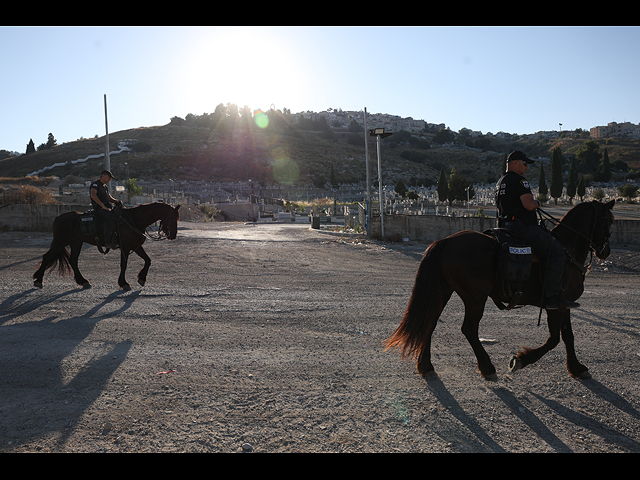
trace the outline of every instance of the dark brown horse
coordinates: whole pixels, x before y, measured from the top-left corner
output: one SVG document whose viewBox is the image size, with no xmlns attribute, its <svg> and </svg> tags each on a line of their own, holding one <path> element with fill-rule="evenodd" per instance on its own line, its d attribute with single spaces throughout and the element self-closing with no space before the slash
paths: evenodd
<svg viewBox="0 0 640 480">
<path fill-rule="evenodd" d="M 418 372 L 425 378 L 436 376 L 430 357 L 431 337 L 438 319 L 454 291 L 464 303 L 465 311 L 462 332 L 470 344 L 477 358 L 478 370 L 486 380 L 497 381 L 496 371 L 478 337 L 479 327 L 487 299 L 491 298 L 497 305 L 510 300 L 504 295 L 498 271 L 499 242 L 490 235 L 473 231 L 463 231 L 432 243 L 425 252 L 418 269 L 412 293 L 405 313 L 399 326 L 385 342 L 386 349 L 399 348 L 403 358 L 415 358 Z M 610 253 L 609 240 L 613 218 L 612 210 L 615 200 L 605 204 L 594 201 L 579 204 L 569 211 L 550 232 L 564 245 L 566 259 L 563 277 L 564 297 L 573 302 L 583 294 L 584 277 L 587 270 L 584 265 L 591 251 L 604 260 Z M 578 378 L 591 378 L 587 368 L 576 359 L 569 310 L 550 310 L 546 312 L 550 335 L 543 345 L 536 349 L 524 348 L 510 361 L 510 370 L 515 371 L 535 362 L 558 344 L 561 336 L 566 346 L 568 370 L 571 376 Z M 534 260 L 531 276 L 522 286 L 523 294 L 517 305 L 540 305 L 542 294 L 540 262 Z"/>
<path fill-rule="evenodd" d="M 179 219 L 179 205 L 175 208 L 167 204 L 161 203 L 152 203 L 122 209 L 121 220 L 117 222 L 116 230 L 119 235 L 119 240 L 121 263 L 121 270 L 118 283 L 122 289 L 127 290 L 131 288 L 125 277 L 129 254 L 134 250 L 144 261 L 144 265 L 138 274 L 138 284 L 145 285 L 147 274 L 151 261 L 142 246 L 146 239 L 146 229 L 155 222 L 160 221 L 159 238 L 175 239 L 177 232 L 177 223 Z M 90 288 L 91 284 L 83 277 L 78 268 L 78 259 L 83 243 L 97 245 L 95 235 L 82 235 L 80 222 L 81 212 L 68 212 L 57 217 L 52 224 L 53 239 L 49 250 L 45 253 L 38 269 L 33 275 L 35 287 L 43 288 L 43 277 L 46 270 L 52 269 L 57 266 L 60 274 L 73 272 L 75 281 L 84 288 Z M 67 246 L 71 246 L 71 254 L 67 250 Z"/>
</svg>

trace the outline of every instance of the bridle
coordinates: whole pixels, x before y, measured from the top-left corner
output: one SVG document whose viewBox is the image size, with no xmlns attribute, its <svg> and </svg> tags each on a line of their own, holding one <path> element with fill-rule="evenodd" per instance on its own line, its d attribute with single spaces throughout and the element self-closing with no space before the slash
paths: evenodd
<svg viewBox="0 0 640 480">
<path fill-rule="evenodd" d="M 613 221 L 613 217 L 608 208 L 600 220 L 601 223 L 596 225 L 598 218 L 598 211 L 596 206 L 593 202 L 589 205 L 593 207 L 595 212 L 594 221 L 590 236 L 588 236 L 570 226 L 541 209 L 538 209 L 541 220 L 543 216 L 555 223 L 557 227 L 559 225 L 570 230 L 587 241 L 591 252 L 591 257 L 587 266 L 581 265 L 569 255 L 572 264 L 583 270 L 583 274 L 590 270 L 592 258 L 594 253 L 599 258 L 609 245 L 609 240 L 612 234 L 612 230 L 610 226 Z M 601 239 L 595 240 L 592 238 L 596 231 L 605 230 L 605 226 L 610 221 L 608 232 Z"/>
<path fill-rule="evenodd" d="M 613 222 L 613 216 L 609 209 L 607 209 L 601 220 L 601 225 L 596 225 L 598 218 L 598 211 L 596 205 L 592 202 L 595 213 L 594 218 L 594 224 L 590 236 L 586 235 L 554 217 L 540 208 L 537 209 L 542 223 L 544 221 L 543 216 L 555 223 L 556 226 L 560 225 L 570 230 L 587 241 L 589 245 L 590 255 L 589 262 L 585 265 L 577 261 L 569 251 L 563 244 L 564 251 L 569 260 L 570 264 L 574 266 L 581 271 L 584 280 L 586 274 L 590 271 L 594 252 L 598 258 L 609 245 L 609 239 L 612 233 L 609 225 L 608 233 L 604 235 L 600 249 L 597 245 L 598 242 L 594 241 L 593 236 L 597 229 L 601 229 L 609 221 Z M 540 324 L 543 306 L 541 302 L 540 313 L 538 320 L 538 327 Z"/>
<path fill-rule="evenodd" d="M 166 231 L 168 230 L 168 222 L 172 215 L 178 215 L 175 209 L 171 207 L 171 210 L 164 219 L 160 219 L 160 225 L 157 231 L 152 231 L 149 233 L 151 226 L 147 227 L 142 231 L 127 217 L 126 210 L 122 209 L 121 212 L 121 217 L 125 222 L 134 232 L 143 237 L 156 241 L 168 239 L 169 237 Z"/>
</svg>

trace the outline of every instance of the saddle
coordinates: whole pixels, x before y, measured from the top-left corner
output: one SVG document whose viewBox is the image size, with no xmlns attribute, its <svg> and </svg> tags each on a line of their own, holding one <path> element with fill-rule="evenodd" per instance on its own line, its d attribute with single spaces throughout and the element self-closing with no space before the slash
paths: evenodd
<svg viewBox="0 0 640 480">
<path fill-rule="evenodd" d="M 98 231 L 98 216 L 93 209 L 81 214 L 80 219 L 81 233 L 86 236 L 92 236 L 97 235 Z"/>
<path fill-rule="evenodd" d="M 95 239 L 97 247 L 101 254 L 105 254 L 109 251 L 108 247 L 105 251 L 102 246 L 105 243 L 102 232 L 102 226 L 103 222 L 98 214 L 92 209 L 80 215 L 80 226 L 82 235 L 92 237 Z M 115 227 L 122 223 L 121 212 L 118 205 L 115 206 L 114 212 L 116 218 Z M 114 234 L 117 239 L 118 233 L 118 228 L 115 228 Z"/>
<path fill-rule="evenodd" d="M 522 295 L 522 283 L 530 278 L 532 269 L 532 264 L 538 257 L 534 255 L 532 247 L 523 242 L 519 237 L 509 230 L 501 228 L 487 229 L 483 233 L 495 238 L 499 245 L 498 260 L 498 271 L 501 278 L 501 286 L 503 295 L 510 300 L 507 306 L 494 300 L 494 303 L 501 309 L 509 309 L 516 308 L 518 301 Z"/>
</svg>

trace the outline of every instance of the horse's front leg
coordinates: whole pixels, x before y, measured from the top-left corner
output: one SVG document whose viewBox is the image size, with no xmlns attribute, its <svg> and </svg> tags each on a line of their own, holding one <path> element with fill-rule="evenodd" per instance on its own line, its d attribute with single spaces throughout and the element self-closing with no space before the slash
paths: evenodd
<svg viewBox="0 0 640 480">
<path fill-rule="evenodd" d="M 129 251 L 125 252 L 125 251 L 121 249 L 121 262 L 120 264 L 121 268 L 120 275 L 118 281 L 119 286 L 124 290 L 131 290 L 130 284 L 126 281 L 125 274 L 128 262 Z"/>
<path fill-rule="evenodd" d="M 511 359 L 509 366 L 509 371 L 514 372 L 537 361 L 548 352 L 557 346 L 560 340 L 560 331 L 563 320 L 563 315 L 569 312 L 563 311 L 553 310 L 547 312 L 547 317 L 549 332 L 549 336 L 544 344 L 537 348 L 533 349 L 523 346 L 519 353 Z"/>
<path fill-rule="evenodd" d="M 567 310 L 563 312 L 563 320 L 561 328 L 561 335 L 566 347 L 567 359 L 567 368 L 571 377 L 582 379 L 590 379 L 591 377 L 587 367 L 581 364 L 577 359 L 574 344 L 574 336 L 572 331 L 570 315 L 570 311 Z"/>
<path fill-rule="evenodd" d="M 147 255 L 142 246 L 140 246 L 134 250 L 144 261 L 144 265 L 138 273 L 138 283 L 142 286 L 144 286 L 146 282 L 148 270 L 149 270 L 151 262 L 150 257 Z"/>
<path fill-rule="evenodd" d="M 79 269 L 78 262 L 79 256 L 82 248 L 83 242 L 81 241 L 73 241 L 70 245 L 71 249 L 69 261 L 72 269 L 74 273 L 74 278 L 77 284 L 82 286 L 85 289 L 91 288 L 90 282 L 84 278 Z"/>
</svg>

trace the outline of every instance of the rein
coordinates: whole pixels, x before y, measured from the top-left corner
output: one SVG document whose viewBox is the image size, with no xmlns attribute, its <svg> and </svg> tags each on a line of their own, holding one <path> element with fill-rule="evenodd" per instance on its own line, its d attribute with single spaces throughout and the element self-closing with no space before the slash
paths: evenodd
<svg viewBox="0 0 640 480">
<path fill-rule="evenodd" d="M 543 214 L 548 219 L 555 223 L 556 226 L 560 225 L 568 229 L 588 242 L 590 251 L 590 258 L 588 264 L 584 265 L 575 260 L 566 247 L 563 245 L 565 252 L 568 256 L 571 264 L 577 267 L 585 275 L 590 271 L 594 252 L 598 255 L 602 253 L 608 244 L 611 232 L 605 236 L 604 241 L 600 250 L 594 243 L 591 237 L 589 237 L 563 222 L 557 219 L 550 214 L 539 208 L 538 211 L 542 221 Z M 597 211 L 594 220 L 594 226 L 592 234 L 592 237 L 596 227 L 595 223 L 597 219 Z M 592 205 L 595 212 L 596 208 L 595 205 Z M 606 218 L 602 220 L 606 223 Z"/>
<path fill-rule="evenodd" d="M 151 227 L 146 227 L 144 231 L 141 231 L 131 220 L 128 216 L 125 209 L 121 209 L 121 213 L 120 217 L 134 232 L 143 237 L 156 241 L 163 240 L 168 238 L 166 234 L 160 230 L 151 234 L 147 230 Z M 161 223 L 165 223 L 171 214 L 170 211 L 164 220 L 161 220 Z"/>
</svg>

